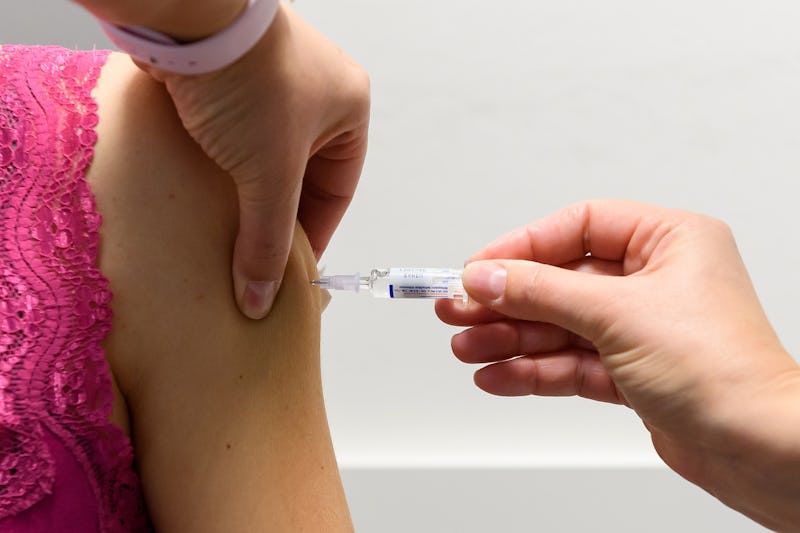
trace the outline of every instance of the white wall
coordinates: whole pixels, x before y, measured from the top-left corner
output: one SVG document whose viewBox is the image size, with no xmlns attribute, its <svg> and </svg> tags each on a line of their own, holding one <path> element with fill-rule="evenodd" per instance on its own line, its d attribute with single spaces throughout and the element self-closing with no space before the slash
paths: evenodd
<svg viewBox="0 0 800 533">
<path fill-rule="evenodd" d="M 330 273 L 363 270 L 382 265 L 455 266 L 493 237 L 578 199 L 600 196 L 631 198 L 704 212 L 726 219 L 733 228 L 762 300 L 788 350 L 800 354 L 800 330 L 794 327 L 796 301 L 800 300 L 800 247 L 796 246 L 795 182 L 800 166 L 800 4 L 792 0 L 650 0 L 514 0 L 505 2 L 394 0 L 299 0 L 292 6 L 369 69 L 373 84 L 373 121 L 370 151 L 360 191 L 323 261 Z M 626 409 L 573 399 L 493 398 L 472 387 L 471 371 L 450 355 L 449 338 L 455 330 L 436 321 L 429 302 L 378 301 L 363 295 L 337 294 L 323 318 L 323 365 L 331 426 L 357 522 L 366 531 L 487 531 L 575 531 L 585 528 L 574 509 L 589 509 L 595 530 L 654 531 L 753 531 L 759 528 L 662 469 L 636 416 Z M 90 19 L 62 0 L 28 0 L 0 10 L 0 40 L 107 46 Z"/>
</svg>

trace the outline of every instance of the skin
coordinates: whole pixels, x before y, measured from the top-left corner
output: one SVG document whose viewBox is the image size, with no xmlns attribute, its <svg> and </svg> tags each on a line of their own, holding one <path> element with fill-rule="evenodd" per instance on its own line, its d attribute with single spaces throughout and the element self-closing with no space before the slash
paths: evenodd
<svg viewBox="0 0 800 533">
<path fill-rule="evenodd" d="M 134 66 L 126 56 L 113 55 L 103 70 L 95 95 L 99 105 L 98 143 L 88 177 L 103 219 L 99 267 L 109 279 L 113 295 L 113 327 L 104 345 L 115 383 L 113 422 L 130 434 L 149 514 L 157 532 L 353 531 L 331 442 L 323 403 L 319 359 L 320 314 L 324 303 L 323 293 L 308 283 L 317 274 L 315 254 L 300 225 L 295 227 L 284 280 L 270 317 L 256 322 L 241 315 L 230 296 L 233 281 L 225 275 L 236 236 L 238 217 L 236 190 L 227 175 L 211 161 L 185 131 L 164 88 Z"/>
<path fill-rule="evenodd" d="M 729 505 L 771 529 L 795 532 L 800 526 L 800 369 L 783 347 L 764 314 L 728 227 L 723 222 L 700 215 L 631 202 L 604 200 L 579 203 L 501 237 L 473 256 L 462 277 L 472 302 L 466 306 L 451 302 L 437 302 L 437 315 L 448 324 L 471 326 L 451 340 L 454 354 L 467 363 L 488 365 L 475 372 L 475 383 L 484 390 L 497 395 L 581 396 L 600 401 L 624 404 L 635 410 L 650 432 L 655 449 L 672 469 Z"/>
<path fill-rule="evenodd" d="M 267 32 L 256 45 L 233 64 L 209 74 L 190 76 L 172 74 L 143 65 L 143 69 L 165 85 L 186 131 L 210 159 L 228 174 L 237 188 L 239 211 L 238 235 L 232 252 L 233 293 L 244 315 L 256 319 L 265 317 L 281 284 L 296 219 L 302 223 L 318 259 L 354 195 L 366 153 L 369 116 L 369 79 L 361 67 L 284 5 L 280 6 Z M 233 20 L 245 4 L 242 0 L 167 0 L 79 0 L 80 4 L 98 16 L 122 25 L 143 25 L 183 39 L 210 34 L 222 28 L 220 22 Z"/>
</svg>

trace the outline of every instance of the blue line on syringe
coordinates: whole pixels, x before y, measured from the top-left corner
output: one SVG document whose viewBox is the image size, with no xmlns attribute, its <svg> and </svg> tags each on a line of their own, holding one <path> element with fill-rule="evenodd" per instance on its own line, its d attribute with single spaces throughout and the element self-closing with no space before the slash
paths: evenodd
<svg viewBox="0 0 800 533">
<path fill-rule="evenodd" d="M 469 299 L 464 289 L 461 279 L 463 270 L 446 268 L 403 268 L 393 267 L 372 269 L 369 276 L 362 276 L 358 273 L 350 275 L 338 275 L 322 276 L 318 279 L 311 282 L 315 286 L 325 289 L 357 291 L 368 290 L 372 296 L 380 298 L 435 298 L 460 299 L 465 302 Z"/>
</svg>

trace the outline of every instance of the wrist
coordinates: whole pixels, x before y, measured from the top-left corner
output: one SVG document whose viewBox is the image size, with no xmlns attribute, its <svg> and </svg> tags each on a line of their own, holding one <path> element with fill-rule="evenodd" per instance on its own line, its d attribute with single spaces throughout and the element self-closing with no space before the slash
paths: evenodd
<svg viewBox="0 0 800 533">
<path fill-rule="evenodd" d="M 166 34 L 180 42 L 190 42 L 199 40 L 218 33 L 226 28 L 244 11 L 248 4 L 248 0 L 205 0 L 194 2 L 188 2 L 184 0 L 172 0 L 159 10 L 158 16 L 153 18 L 151 22 L 138 25 Z"/>
<path fill-rule="evenodd" d="M 120 26 L 101 19 L 100 24 L 113 43 L 122 51 L 130 55 L 142 68 L 153 67 L 158 71 L 186 75 L 205 74 L 219 70 L 236 62 L 253 48 L 267 32 L 280 8 L 280 0 L 247 0 L 247 7 L 235 18 L 232 23 L 219 32 L 201 39 L 188 42 L 177 41 L 174 37 L 157 31 L 150 27 L 136 26 Z"/>
<path fill-rule="evenodd" d="M 737 509 L 771 529 L 780 530 L 796 530 L 800 524 L 800 508 L 796 505 L 800 494 L 800 393 L 800 367 L 794 366 L 747 390 L 743 390 L 736 401 L 732 400 L 724 418 L 718 418 L 719 428 L 715 438 L 709 440 L 709 452 L 706 457 L 705 466 L 707 477 L 702 485 L 726 504 Z"/>
<path fill-rule="evenodd" d="M 141 26 L 170 36 L 179 41 L 187 42 L 197 40 L 214 34 L 229 26 L 246 7 L 248 0 L 75 0 L 98 18 L 115 25 L 124 26 Z"/>
</svg>

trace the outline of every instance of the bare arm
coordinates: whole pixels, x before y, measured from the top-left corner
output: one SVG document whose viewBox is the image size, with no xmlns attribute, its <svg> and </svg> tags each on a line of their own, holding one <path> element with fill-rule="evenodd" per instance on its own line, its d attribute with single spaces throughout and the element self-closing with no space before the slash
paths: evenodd
<svg viewBox="0 0 800 533">
<path fill-rule="evenodd" d="M 155 527 L 159 532 L 266 531 L 347 531 L 352 529 L 327 426 L 321 387 L 319 360 L 320 294 L 307 283 L 316 270 L 314 255 L 301 229 L 296 230 L 283 284 L 271 315 L 261 322 L 240 316 L 230 295 L 229 255 L 236 235 L 238 215 L 234 185 L 202 152 L 183 130 L 162 87 L 134 68 L 125 57 L 115 55 L 104 71 L 97 93 L 101 118 L 96 156 L 89 178 L 104 217 L 101 268 L 111 281 L 115 319 L 107 347 L 111 366 L 130 411 L 133 441 L 147 503 Z"/>
</svg>

